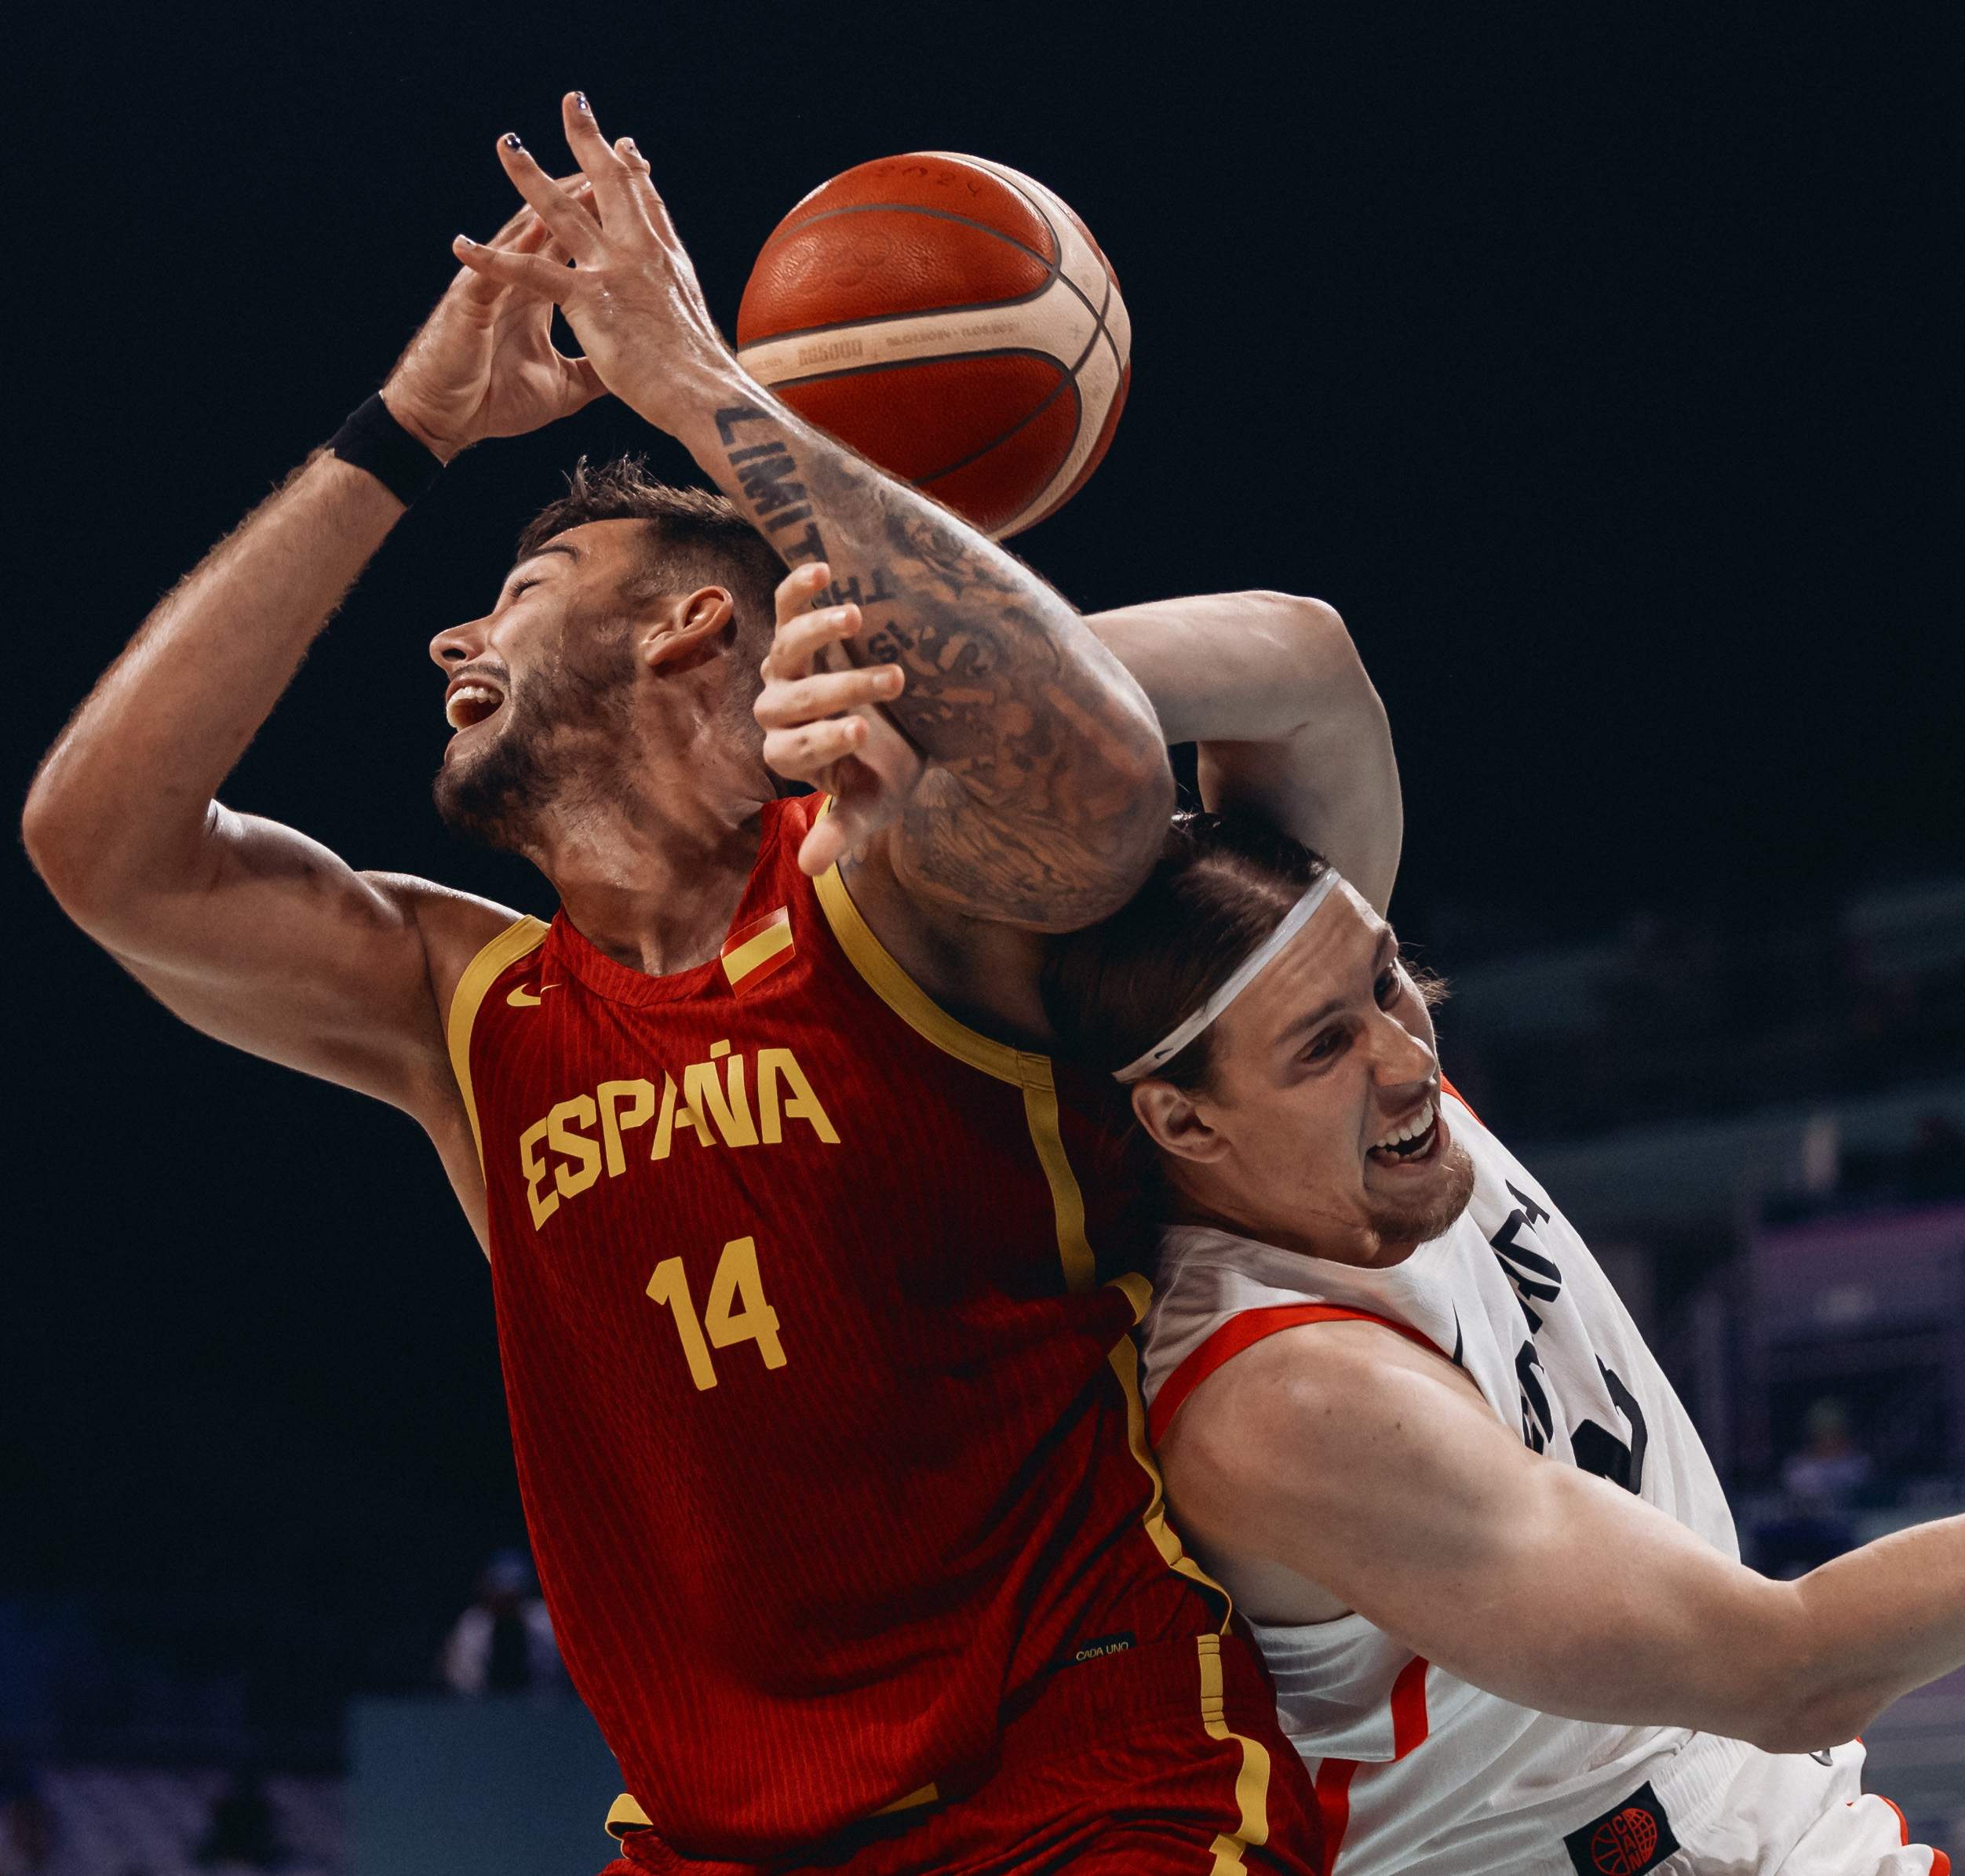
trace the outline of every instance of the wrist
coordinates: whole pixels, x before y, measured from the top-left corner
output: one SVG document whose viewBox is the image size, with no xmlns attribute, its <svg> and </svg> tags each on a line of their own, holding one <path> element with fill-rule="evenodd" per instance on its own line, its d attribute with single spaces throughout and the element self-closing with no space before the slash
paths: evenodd
<svg viewBox="0 0 1965 1876">
<path fill-rule="evenodd" d="M 733 354 L 720 347 L 705 346 L 678 361 L 667 361 L 618 395 L 645 419 L 694 448 L 695 434 L 706 427 L 713 436 L 717 412 L 735 404 L 764 405 L 769 394 L 744 371 Z"/>
<path fill-rule="evenodd" d="M 414 411 L 410 402 L 392 384 L 385 384 L 377 395 L 397 424 L 445 467 L 476 439 L 456 440 L 434 429 Z"/>
<path fill-rule="evenodd" d="M 350 414 L 326 445 L 330 454 L 372 477 L 407 508 L 436 481 L 447 460 L 403 422 L 379 392 L 365 400 Z"/>
</svg>

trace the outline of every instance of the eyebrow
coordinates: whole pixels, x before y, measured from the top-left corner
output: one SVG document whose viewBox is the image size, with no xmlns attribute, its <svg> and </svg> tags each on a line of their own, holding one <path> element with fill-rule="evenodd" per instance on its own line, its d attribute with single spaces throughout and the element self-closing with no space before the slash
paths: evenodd
<svg viewBox="0 0 1965 1876">
<path fill-rule="evenodd" d="M 578 563 L 581 557 L 577 548 L 569 545 L 560 544 L 549 544 L 534 550 L 514 565 L 506 575 L 506 584 L 518 570 L 534 560 L 550 555 L 561 555 Z"/>
<path fill-rule="evenodd" d="M 1278 1039 L 1281 1044 L 1292 1044 L 1343 1009 L 1348 1000 L 1341 995 L 1332 998 L 1288 1024 Z M 1398 947 L 1396 935 L 1389 924 L 1383 929 L 1373 953 L 1373 979 L 1383 967 L 1388 952 L 1395 952 Z"/>
</svg>

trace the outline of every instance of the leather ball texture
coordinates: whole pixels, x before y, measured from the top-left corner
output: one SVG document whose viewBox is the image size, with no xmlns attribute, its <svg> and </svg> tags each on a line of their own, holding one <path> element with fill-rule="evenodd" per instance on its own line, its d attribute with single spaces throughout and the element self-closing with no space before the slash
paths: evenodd
<svg viewBox="0 0 1965 1876">
<path fill-rule="evenodd" d="M 1008 166 L 973 156 L 926 151 L 869 162 L 845 171 L 801 199 L 767 239 L 744 291 L 736 331 L 743 366 L 799 413 L 895 476 L 915 483 L 998 539 L 1020 532 L 1054 512 L 1082 486 L 1107 450 L 1130 384 L 1130 322 L 1111 266 L 1080 218 L 1053 191 Z"/>
</svg>

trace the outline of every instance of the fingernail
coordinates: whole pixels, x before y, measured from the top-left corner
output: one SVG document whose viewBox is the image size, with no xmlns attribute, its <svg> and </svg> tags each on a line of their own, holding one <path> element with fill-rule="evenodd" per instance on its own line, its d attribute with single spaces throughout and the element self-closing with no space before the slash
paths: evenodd
<svg viewBox="0 0 1965 1876">
<path fill-rule="evenodd" d="M 466 235 L 460 233 L 454 237 L 454 245 L 460 245 L 468 247 L 474 247 L 478 244 L 471 238 Z"/>
<path fill-rule="evenodd" d="M 629 153 L 637 159 L 640 159 L 641 154 L 633 138 L 630 137 L 622 140 Z"/>
<path fill-rule="evenodd" d="M 577 108 L 582 113 L 591 115 L 591 107 L 585 92 L 575 92 L 575 101 Z"/>
<path fill-rule="evenodd" d="M 505 148 L 515 151 L 523 151 L 523 147 L 521 139 L 516 133 L 507 133 L 501 140 Z"/>
</svg>

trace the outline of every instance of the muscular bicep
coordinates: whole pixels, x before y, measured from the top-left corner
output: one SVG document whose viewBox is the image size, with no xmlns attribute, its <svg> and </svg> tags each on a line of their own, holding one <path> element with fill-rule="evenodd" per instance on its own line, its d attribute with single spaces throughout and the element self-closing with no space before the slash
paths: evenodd
<svg viewBox="0 0 1965 1876">
<path fill-rule="evenodd" d="M 1452 1365 L 1369 1324 L 1328 1324 L 1285 1331 L 1230 1363 L 1195 1392 L 1163 1455 L 1172 1504 L 1205 1543 L 1284 1566 L 1325 1589 L 1428 1660 L 1510 1701 L 1579 1719 L 1749 1733 L 1766 1712 L 1769 1678 L 1796 1645 L 1793 1591 L 1748 1572 L 1651 1506 L 1614 1486 L 1528 1451 Z"/>
<path fill-rule="evenodd" d="M 93 915 L 85 924 L 115 959 L 172 1011 L 207 1035 L 254 1054 L 390 1102 L 428 1123 L 449 1094 L 443 1025 L 423 917 L 426 905 L 476 905 L 420 880 L 356 872 L 325 847 L 289 827 L 213 804 L 198 867 L 175 887 L 133 897 L 126 908 Z M 480 918 L 488 935 L 512 916 L 487 905 Z"/>
</svg>

